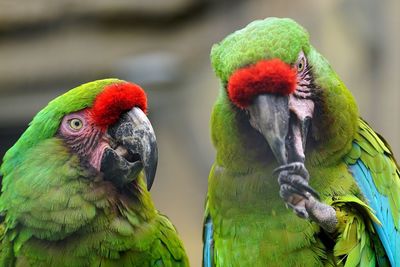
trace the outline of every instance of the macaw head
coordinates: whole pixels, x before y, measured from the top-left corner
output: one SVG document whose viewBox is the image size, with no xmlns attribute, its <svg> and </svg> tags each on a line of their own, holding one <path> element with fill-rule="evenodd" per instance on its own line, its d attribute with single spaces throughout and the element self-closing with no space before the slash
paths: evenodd
<svg viewBox="0 0 400 267">
<path fill-rule="evenodd" d="M 152 127 L 146 115 L 147 105 L 146 95 L 142 88 L 135 84 L 115 79 L 105 79 L 84 84 L 69 91 L 53 100 L 35 116 L 29 127 L 14 146 L 6 154 L 2 168 L 5 177 L 9 171 L 8 169 L 23 163 L 24 155 L 30 150 L 41 145 L 46 140 L 53 138 L 60 140 L 72 154 L 78 156 L 81 166 L 99 173 L 107 180 L 111 182 L 118 188 L 124 187 L 135 181 L 141 171 L 144 170 L 148 189 L 152 187 L 157 165 L 157 147 L 156 138 Z"/>
<path fill-rule="evenodd" d="M 275 158 L 280 165 L 292 162 L 304 162 L 307 140 L 311 138 L 315 141 L 323 141 L 321 136 L 337 133 L 331 126 L 339 127 L 325 115 L 343 107 L 343 111 L 349 112 L 349 116 L 353 121 L 357 114 L 355 103 L 348 91 L 323 57 L 319 55 L 309 42 L 309 36 L 305 29 L 290 19 L 270 18 L 253 22 L 243 29 L 235 32 L 213 47 L 211 54 L 212 65 L 217 75 L 220 79 L 230 102 L 237 111 L 247 113 L 250 125 L 263 136 L 269 145 Z M 353 130 L 354 126 L 344 123 L 340 127 L 347 128 Z M 354 110 L 349 110 L 345 107 L 353 103 Z"/>
</svg>

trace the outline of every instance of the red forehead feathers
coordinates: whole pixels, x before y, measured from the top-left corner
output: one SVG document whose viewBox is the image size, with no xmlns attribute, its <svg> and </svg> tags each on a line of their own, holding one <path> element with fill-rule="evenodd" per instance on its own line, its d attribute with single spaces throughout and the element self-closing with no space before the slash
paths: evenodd
<svg viewBox="0 0 400 267">
<path fill-rule="evenodd" d="M 229 79 L 227 88 L 229 97 L 234 104 L 243 109 L 250 105 L 254 97 L 257 95 L 265 93 L 287 95 L 292 93 L 296 88 L 297 79 L 296 74 L 296 70 L 291 68 L 289 65 L 278 59 L 273 59 L 271 60 L 264 60 L 245 68 L 240 69 L 234 72 Z"/>
<path fill-rule="evenodd" d="M 102 92 L 97 96 L 94 102 L 93 106 L 91 110 L 92 117 L 94 121 L 98 126 L 102 127 L 106 127 L 113 124 L 117 122 L 119 118 L 122 113 L 131 109 L 134 107 L 138 107 L 146 113 L 147 107 L 147 98 L 145 93 L 143 89 L 137 85 L 132 83 L 125 82 L 123 83 L 117 83 L 106 86 Z"/>
</svg>

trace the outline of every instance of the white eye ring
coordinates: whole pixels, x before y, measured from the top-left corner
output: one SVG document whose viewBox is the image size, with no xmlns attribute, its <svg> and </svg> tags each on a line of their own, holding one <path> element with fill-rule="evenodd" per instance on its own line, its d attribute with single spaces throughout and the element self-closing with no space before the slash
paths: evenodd
<svg viewBox="0 0 400 267">
<path fill-rule="evenodd" d="M 80 130 L 83 126 L 83 122 L 79 119 L 78 118 L 74 118 L 69 120 L 68 119 L 68 124 L 71 129 L 75 131 L 76 131 Z"/>
</svg>

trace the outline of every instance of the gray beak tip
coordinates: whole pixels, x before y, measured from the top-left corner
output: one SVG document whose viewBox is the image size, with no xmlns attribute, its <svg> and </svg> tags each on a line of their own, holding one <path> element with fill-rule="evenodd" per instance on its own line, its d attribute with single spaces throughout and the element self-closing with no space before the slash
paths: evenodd
<svg viewBox="0 0 400 267">
<path fill-rule="evenodd" d="M 137 178 L 138 174 L 143 171 L 145 176 L 148 190 L 152 187 L 157 169 L 158 155 L 157 143 L 155 134 L 151 124 L 147 117 L 141 109 L 136 107 L 124 114 L 119 123 L 114 126 L 110 129 L 109 134 L 123 146 L 133 154 L 140 154 L 140 164 L 133 164 L 135 163 L 127 164 L 126 161 L 121 160 L 121 168 L 119 176 L 116 180 L 121 180 L 117 183 L 123 184 Z"/>
<path fill-rule="evenodd" d="M 147 190 L 150 191 L 152 187 L 154 181 L 154 177 L 156 176 L 152 175 L 154 176 L 148 175 L 146 175 L 146 180 Z"/>
<path fill-rule="evenodd" d="M 150 159 L 148 160 L 149 162 L 144 163 L 144 170 L 146 181 L 147 186 L 147 190 L 150 191 L 151 189 L 155 178 L 158 161 L 157 158 L 157 152 L 156 152 L 152 155 L 155 155 Z M 155 149 L 157 150 L 156 147 Z"/>
</svg>

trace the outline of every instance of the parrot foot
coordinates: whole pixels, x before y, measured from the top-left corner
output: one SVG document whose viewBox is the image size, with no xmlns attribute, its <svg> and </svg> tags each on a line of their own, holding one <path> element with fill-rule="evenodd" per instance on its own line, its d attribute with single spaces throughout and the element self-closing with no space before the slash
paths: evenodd
<svg viewBox="0 0 400 267">
<path fill-rule="evenodd" d="M 305 165 L 301 162 L 294 162 L 284 165 L 281 166 L 277 168 L 273 171 L 275 175 L 276 174 L 279 173 L 283 171 L 287 171 L 298 174 L 308 181 L 309 181 L 309 175 L 308 171 L 305 167 Z"/>
<path fill-rule="evenodd" d="M 330 206 L 319 201 L 319 194 L 308 184 L 309 178 L 309 174 L 303 163 L 299 162 L 296 162 L 281 166 L 274 171 L 274 173 L 279 173 L 278 180 L 280 187 L 280 195 L 285 202 L 287 206 L 291 208 L 295 213 L 298 216 L 305 219 L 310 219 L 320 225 L 325 230 L 328 232 L 332 232 L 336 229 L 337 221 L 335 210 Z"/>
<path fill-rule="evenodd" d="M 309 197 L 308 201 L 305 201 L 305 207 L 309 216 L 310 219 L 315 222 L 319 225 L 326 231 L 329 233 L 333 233 L 336 229 L 338 222 L 335 209 L 331 206 L 318 201 L 313 196 L 309 196 Z"/>
<path fill-rule="evenodd" d="M 274 174 L 279 173 L 278 178 L 278 182 L 281 187 L 281 197 L 285 199 L 284 195 L 285 196 L 288 194 L 295 193 L 302 196 L 306 198 L 305 193 L 307 192 L 314 196 L 315 198 L 319 199 L 319 195 L 317 191 L 310 187 L 308 183 L 309 179 L 309 174 L 303 163 L 299 162 L 292 163 L 281 166 L 274 170 Z M 286 184 L 288 186 L 282 186 Z"/>
</svg>

